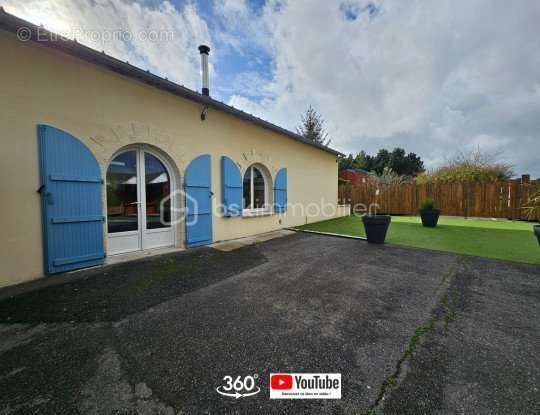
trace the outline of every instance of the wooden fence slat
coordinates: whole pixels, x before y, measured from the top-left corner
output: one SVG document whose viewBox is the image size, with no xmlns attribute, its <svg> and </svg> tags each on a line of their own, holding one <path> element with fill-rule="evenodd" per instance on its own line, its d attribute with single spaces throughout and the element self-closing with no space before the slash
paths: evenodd
<svg viewBox="0 0 540 415">
<path fill-rule="evenodd" d="M 353 212 L 355 206 L 363 205 L 367 208 L 374 203 L 379 203 L 378 213 L 413 215 L 416 214 L 422 202 L 428 197 L 433 199 L 443 215 L 471 217 L 484 217 L 518 219 L 526 219 L 526 215 L 522 208 L 527 203 L 532 194 L 533 184 L 524 180 L 512 180 L 508 182 L 474 183 L 432 183 L 422 184 L 408 183 L 400 185 L 378 185 L 373 182 L 358 185 L 346 184 L 338 184 L 338 203 L 352 204 Z"/>
</svg>

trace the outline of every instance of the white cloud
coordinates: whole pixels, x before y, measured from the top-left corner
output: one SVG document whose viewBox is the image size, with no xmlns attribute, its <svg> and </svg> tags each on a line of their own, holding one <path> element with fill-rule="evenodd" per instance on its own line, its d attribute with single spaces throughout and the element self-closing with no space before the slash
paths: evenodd
<svg viewBox="0 0 540 415">
<path fill-rule="evenodd" d="M 259 18 L 248 4 L 246 0 L 216 0 L 213 4 L 213 11 L 217 18 L 220 30 L 213 34 L 225 45 L 232 47 L 235 51 L 241 55 L 246 55 L 246 50 L 250 50 L 254 47 L 268 51 L 268 45 L 267 40 L 269 35 L 267 27 L 261 22 Z"/>
<path fill-rule="evenodd" d="M 258 22 L 270 35 L 269 41 L 275 61 L 272 83 L 266 88 L 274 94 L 259 102 L 252 102 L 239 91 L 230 102 L 291 128 L 298 122 L 300 112 L 311 104 L 326 117 L 335 148 L 345 151 L 376 150 L 381 147 L 402 146 L 421 155 L 431 164 L 441 161 L 445 156 L 478 145 L 499 153 L 508 161 L 515 164 L 519 172 L 531 172 L 540 177 L 540 161 L 537 151 L 540 146 L 540 53 L 540 2 L 524 1 L 514 5 L 501 1 L 478 0 L 414 1 L 389 0 L 377 3 L 378 14 L 372 18 L 367 11 L 368 1 L 346 2 L 358 16 L 356 20 L 345 20 L 342 7 L 334 2 L 294 0 L 284 4 L 271 0 Z"/>
<path fill-rule="evenodd" d="M 7 11 L 37 24 L 42 24 L 46 29 L 72 37 L 76 37 L 78 41 L 98 50 L 102 50 L 111 55 L 157 74 L 168 78 L 194 89 L 200 89 L 200 67 L 197 46 L 202 43 L 211 43 L 211 37 L 205 21 L 201 19 L 194 5 L 189 3 L 179 11 L 167 0 L 155 6 L 146 6 L 136 2 L 124 0 L 72 0 L 68 1 L 58 0 L 3 0 L 4 6 Z"/>
</svg>

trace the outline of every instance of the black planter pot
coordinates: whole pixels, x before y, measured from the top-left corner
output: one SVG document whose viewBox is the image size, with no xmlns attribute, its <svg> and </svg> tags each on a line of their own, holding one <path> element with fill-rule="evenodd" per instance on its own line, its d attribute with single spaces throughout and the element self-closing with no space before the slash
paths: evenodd
<svg viewBox="0 0 540 415">
<path fill-rule="evenodd" d="M 387 215 L 363 215 L 362 219 L 364 226 L 367 239 L 368 243 L 384 244 L 387 232 L 387 231 L 391 221 L 391 216 Z"/>
<path fill-rule="evenodd" d="M 420 210 L 420 214 L 423 226 L 426 227 L 436 227 L 440 214 L 440 210 L 438 209 L 427 209 L 425 210 Z"/>
<path fill-rule="evenodd" d="M 538 240 L 539 246 L 540 244 L 540 225 L 535 225 L 533 229 L 536 236 Z"/>
</svg>

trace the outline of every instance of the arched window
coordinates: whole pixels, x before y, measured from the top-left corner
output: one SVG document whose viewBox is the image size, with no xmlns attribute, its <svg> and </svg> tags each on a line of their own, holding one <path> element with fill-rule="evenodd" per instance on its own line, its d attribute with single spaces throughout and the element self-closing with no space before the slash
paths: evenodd
<svg viewBox="0 0 540 415">
<path fill-rule="evenodd" d="M 269 193 L 268 188 L 270 181 L 263 169 L 255 165 L 251 165 L 245 172 L 243 180 L 243 208 L 246 210 L 262 210 L 266 209 L 270 206 L 269 201 Z"/>
</svg>

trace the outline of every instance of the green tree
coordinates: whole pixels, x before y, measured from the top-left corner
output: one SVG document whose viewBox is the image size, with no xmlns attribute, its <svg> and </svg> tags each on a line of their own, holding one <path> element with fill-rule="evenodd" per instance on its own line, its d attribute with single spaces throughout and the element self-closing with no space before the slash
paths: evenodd
<svg viewBox="0 0 540 415">
<path fill-rule="evenodd" d="M 321 115 L 310 106 L 306 111 L 301 117 L 301 125 L 297 129 L 297 133 L 305 138 L 313 141 L 319 144 L 326 146 L 330 144 L 331 140 L 328 135 L 324 127 L 324 120 Z"/>
<path fill-rule="evenodd" d="M 391 152 L 388 167 L 398 174 L 403 174 L 402 171 L 406 170 L 407 164 L 407 160 L 405 150 L 401 148 L 396 148 Z"/>
<path fill-rule="evenodd" d="M 353 156 L 354 155 L 350 154 L 346 157 L 340 156 L 339 159 L 339 170 L 342 170 L 351 169 L 355 167 L 354 161 L 355 161 Z"/>
<path fill-rule="evenodd" d="M 387 166 L 391 168 L 393 171 L 399 175 L 415 176 L 419 173 L 424 171 L 424 167 L 423 163 L 420 158 L 414 153 L 406 154 L 405 150 L 401 148 L 395 148 L 390 155 L 389 163 Z"/>
<path fill-rule="evenodd" d="M 390 167 L 391 169 L 391 154 L 388 150 L 384 149 L 380 149 L 375 157 L 373 165 L 373 171 L 380 175 L 383 173 L 385 167 Z"/>
<path fill-rule="evenodd" d="M 420 157 L 411 152 L 407 154 L 403 148 L 396 148 L 391 152 L 386 149 L 380 149 L 374 157 L 362 150 L 354 157 L 351 153 L 346 157 L 340 158 L 339 165 L 339 170 L 354 168 L 362 169 L 367 171 L 376 173 L 378 175 L 382 175 L 385 169 L 389 169 L 395 174 L 399 176 L 408 176 L 413 177 L 424 171 L 424 164 Z"/>
<path fill-rule="evenodd" d="M 406 170 L 401 173 L 401 174 L 405 174 L 410 176 L 417 175 L 420 173 L 424 172 L 425 170 L 424 164 L 420 157 L 418 156 L 414 153 L 410 152 L 407 156 L 408 161 Z"/>
<path fill-rule="evenodd" d="M 356 168 L 362 169 L 367 171 L 371 171 L 373 168 L 373 157 L 367 154 L 366 153 L 366 152 L 362 150 L 357 155 L 354 159 L 354 164 Z"/>
</svg>

